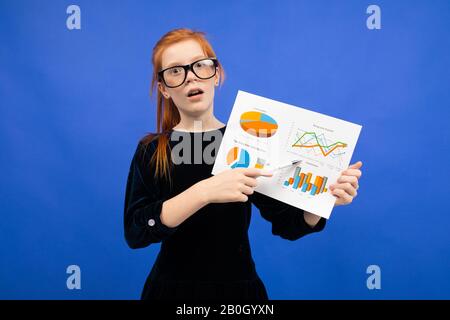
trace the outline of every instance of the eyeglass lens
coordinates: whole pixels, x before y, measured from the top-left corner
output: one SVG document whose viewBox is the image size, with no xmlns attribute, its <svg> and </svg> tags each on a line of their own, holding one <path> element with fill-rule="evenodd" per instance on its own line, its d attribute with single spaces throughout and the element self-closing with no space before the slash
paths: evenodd
<svg viewBox="0 0 450 320">
<path fill-rule="evenodd" d="M 205 59 L 198 61 L 194 62 L 191 69 L 196 76 L 201 79 L 208 79 L 214 76 L 216 71 L 215 62 L 211 59 Z M 177 66 L 167 69 L 163 72 L 163 77 L 165 82 L 167 86 L 172 87 L 180 86 L 185 80 L 187 75 L 184 67 L 180 66 Z"/>
</svg>

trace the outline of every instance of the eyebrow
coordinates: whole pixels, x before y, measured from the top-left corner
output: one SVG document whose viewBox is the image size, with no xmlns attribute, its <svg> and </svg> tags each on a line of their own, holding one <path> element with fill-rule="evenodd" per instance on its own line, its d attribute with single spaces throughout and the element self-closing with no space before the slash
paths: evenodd
<svg viewBox="0 0 450 320">
<path fill-rule="evenodd" d="M 165 67 L 162 69 L 168 68 L 174 66 L 178 66 L 182 64 L 178 62 L 174 62 L 170 64 L 169 64 Z M 192 58 L 192 60 L 193 62 L 202 58 L 207 58 L 207 56 L 203 55 L 199 55 Z"/>
</svg>

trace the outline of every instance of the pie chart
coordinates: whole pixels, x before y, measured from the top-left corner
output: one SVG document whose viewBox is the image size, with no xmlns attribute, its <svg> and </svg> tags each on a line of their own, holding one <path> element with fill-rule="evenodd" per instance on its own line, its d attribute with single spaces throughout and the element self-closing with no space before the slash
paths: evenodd
<svg viewBox="0 0 450 320">
<path fill-rule="evenodd" d="M 229 150 L 229 151 L 227 155 L 227 164 L 231 166 L 231 168 L 245 168 L 249 167 L 250 161 L 250 156 L 248 152 L 244 149 L 238 147 L 234 147 Z"/>
<path fill-rule="evenodd" d="M 242 114 L 240 118 L 240 125 L 243 130 L 249 134 L 258 137 L 263 137 L 267 138 L 273 136 L 276 132 L 278 128 L 278 124 L 273 118 L 268 115 L 261 112 L 255 111 L 249 111 Z"/>
</svg>

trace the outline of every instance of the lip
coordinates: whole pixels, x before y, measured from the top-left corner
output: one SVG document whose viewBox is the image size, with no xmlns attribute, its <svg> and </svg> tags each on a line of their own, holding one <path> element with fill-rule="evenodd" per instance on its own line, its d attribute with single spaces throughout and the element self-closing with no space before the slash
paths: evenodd
<svg viewBox="0 0 450 320">
<path fill-rule="evenodd" d="M 190 88 L 186 93 L 186 95 L 189 99 L 190 97 L 188 96 L 189 92 L 197 90 L 201 90 L 204 94 L 205 92 L 205 91 L 199 87 L 192 87 L 194 88 Z"/>
<path fill-rule="evenodd" d="M 187 98 L 189 101 L 197 101 L 201 100 L 204 93 L 200 94 L 193 96 L 190 97 L 188 95 Z"/>
</svg>

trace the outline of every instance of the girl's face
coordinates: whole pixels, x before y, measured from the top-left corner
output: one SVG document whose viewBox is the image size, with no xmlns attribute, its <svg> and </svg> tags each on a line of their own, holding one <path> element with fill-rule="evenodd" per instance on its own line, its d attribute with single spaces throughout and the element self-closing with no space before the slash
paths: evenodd
<svg viewBox="0 0 450 320">
<path fill-rule="evenodd" d="M 212 78 L 204 80 L 199 78 L 189 69 L 184 83 L 178 87 L 172 88 L 167 87 L 163 81 L 158 82 L 158 87 L 162 94 L 167 98 L 171 98 L 181 113 L 188 114 L 194 116 L 199 116 L 213 106 L 214 90 L 218 84 L 219 78 L 218 70 Z M 171 45 L 164 50 L 162 54 L 162 66 L 161 70 L 174 66 L 188 65 L 203 58 L 207 58 L 198 42 L 194 40 L 186 40 Z M 203 93 L 193 96 L 189 96 L 193 89 L 200 89 Z"/>
</svg>

